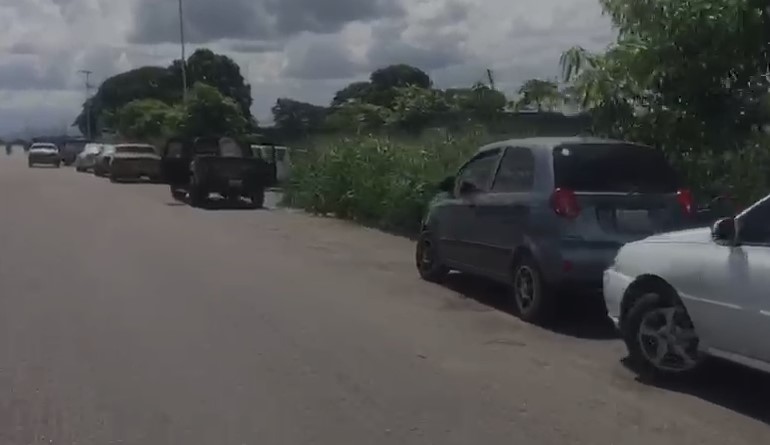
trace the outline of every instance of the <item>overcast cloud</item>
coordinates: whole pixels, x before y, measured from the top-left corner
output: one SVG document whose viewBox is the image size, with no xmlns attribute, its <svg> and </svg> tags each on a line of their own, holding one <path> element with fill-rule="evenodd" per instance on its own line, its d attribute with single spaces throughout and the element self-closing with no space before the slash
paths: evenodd
<svg viewBox="0 0 770 445">
<path fill-rule="evenodd" d="M 373 69 L 393 63 L 410 63 L 428 72 L 439 87 L 464 86 L 483 78 L 486 68 L 494 69 L 499 86 L 510 96 L 528 78 L 557 76 L 559 53 L 573 44 L 599 50 L 611 41 L 612 33 L 607 19 L 603 17 L 597 0 L 330 0 L 184 0 L 186 29 L 191 51 L 204 46 L 232 56 L 241 66 L 253 89 L 255 115 L 263 122 L 270 120 L 270 108 L 277 97 L 285 96 L 325 105 L 337 90 L 350 82 L 366 78 Z M 166 65 L 179 54 L 177 0 L 0 0 L 0 135 L 27 128 L 60 129 L 72 122 L 85 96 L 81 69 L 93 70 L 95 83 L 122 71 L 147 64 Z"/>
</svg>

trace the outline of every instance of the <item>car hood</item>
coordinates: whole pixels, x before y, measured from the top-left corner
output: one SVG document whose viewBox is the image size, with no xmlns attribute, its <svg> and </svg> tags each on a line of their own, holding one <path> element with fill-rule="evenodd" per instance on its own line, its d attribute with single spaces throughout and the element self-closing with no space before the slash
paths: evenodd
<svg viewBox="0 0 770 445">
<path fill-rule="evenodd" d="M 58 154 L 58 150 L 53 149 L 49 149 L 45 148 L 47 149 L 31 149 L 28 154 L 43 154 L 47 155 L 52 154 Z"/>
<path fill-rule="evenodd" d="M 707 227 L 699 228 L 677 231 L 658 234 L 645 238 L 637 243 L 668 243 L 701 244 L 711 242 L 712 237 L 711 228 Z"/>
<path fill-rule="evenodd" d="M 143 159 L 156 160 L 160 160 L 160 156 L 152 154 L 132 153 L 117 153 L 112 155 L 112 159 Z"/>
</svg>

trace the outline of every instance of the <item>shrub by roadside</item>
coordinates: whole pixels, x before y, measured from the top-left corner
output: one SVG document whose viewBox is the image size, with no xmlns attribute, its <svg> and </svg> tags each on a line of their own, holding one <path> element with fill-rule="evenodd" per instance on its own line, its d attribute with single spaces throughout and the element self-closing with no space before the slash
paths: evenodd
<svg viewBox="0 0 770 445">
<path fill-rule="evenodd" d="M 330 215 L 395 232 L 409 235 L 417 232 L 424 210 L 437 191 L 437 184 L 446 176 L 453 173 L 479 147 L 491 139 L 485 132 L 478 129 L 451 138 L 440 132 L 430 133 L 416 139 L 376 136 L 337 137 L 318 141 L 304 154 L 294 161 L 292 176 L 285 190 L 284 203 L 317 214 Z"/>
</svg>

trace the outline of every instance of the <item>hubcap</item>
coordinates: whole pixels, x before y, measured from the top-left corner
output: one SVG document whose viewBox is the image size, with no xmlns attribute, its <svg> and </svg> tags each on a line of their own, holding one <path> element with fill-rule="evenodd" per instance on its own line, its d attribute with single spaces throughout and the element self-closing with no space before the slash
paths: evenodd
<svg viewBox="0 0 770 445">
<path fill-rule="evenodd" d="M 528 309 L 534 302 L 536 297 L 535 282 L 535 273 L 529 266 L 520 266 L 516 274 L 514 285 L 514 289 L 516 293 L 516 297 L 522 310 Z"/>
<path fill-rule="evenodd" d="M 693 326 L 684 309 L 680 307 L 656 308 L 643 316 L 637 336 L 643 354 L 652 365 L 661 370 L 672 372 L 683 372 L 694 368 L 699 362 L 698 339 Z"/>
</svg>

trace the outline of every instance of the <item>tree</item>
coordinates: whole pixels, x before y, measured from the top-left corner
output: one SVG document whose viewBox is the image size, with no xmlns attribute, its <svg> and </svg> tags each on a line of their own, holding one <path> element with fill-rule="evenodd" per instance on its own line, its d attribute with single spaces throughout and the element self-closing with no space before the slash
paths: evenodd
<svg viewBox="0 0 770 445">
<path fill-rule="evenodd" d="M 221 94 L 234 100 L 240 107 L 242 112 L 247 118 L 251 117 L 251 107 L 253 103 L 251 92 L 251 87 L 245 80 L 238 65 L 228 56 L 216 54 L 208 49 L 198 49 L 188 58 L 186 67 L 187 71 L 188 82 L 191 86 L 199 82 L 215 87 Z M 170 75 L 176 79 L 181 79 L 181 67 L 178 59 L 169 68 Z"/>
<path fill-rule="evenodd" d="M 114 117 L 116 128 L 121 136 L 136 140 L 145 140 L 170 137 L 178 130 L 182 117 L 182 109 L 178 106 L 172 106 L 156 99 L 143 99 L 130 102 L 119 110 Z"/>
<path fill-rule="evenodd" d="M 352 131 L 359 133 L 364 130 L 370 131 L 378 129 L 384 126 L 390 119 L 391 111 L 387 108 L 353 99 L 344 104 L 333 108 L 326 117 L 324 127 L 329 130 L 333 131 L 348 132 Z"/>
<path fill-rule="evenodd" d="M 200 82 L 195 84 L 191 90 L 187 105 L 183 109 L 180 121 L 180 132 L 187 137 L 211 136 L 240 136 L 249 130 L 249 121 L 244 115 L 239 104 L 232 99 L 221 94 L 217 88 Z"/>
<path fill-rule="evenodd" d="M 278 98 L 272 110 L 275 126 L 287 134 L 298 136 L 307 134 L 313 131 L 320 129 L 323 125 L 327 110 L 323 107 L 286 98 Z"/>
<path fill-rule="evenodd" d="M 566 80 L 570 80 L 600 118 L 598 123 L 611 132 L 629 134 L 684 151 L 697 147 L 723 150 L 740 145 L 767 119 L 762 110 L 762 99 L 769 89 L 768 66 L 770 62 L 770 13 L 764 0 L 694 0 L 686 2 L 615 0 L 601 0 L 602 7 L 612 19 L 619 32 L 617 40 L 605 54 L 589 54 L 576 47 L 564 54 L 561 61 Z M 619 125 L 613 123 L 618 112 L 625 114 Z"/>
<path fill-rule="evenodd" d="M 538 79 L 530 79 L 523 84 L 518 91 L 520 98 L 517 104 L 520 107 L 535 106 L 539 112 L 545 109 L 551 110 L 559 106 L 563 101 L 558 84 L 554 81 Z"/>
<path fill-rule="evenodd" d="M 370 77 L 371 83 L 374 88 L 382 90 L 401 87 L 413 86 L 426 89 L 432 87 L 432 82 L 428 74 L 418 68 L 404 64 L 398 64 L 375 70 Z"/>
<path fill-rule="evenodd" d="M 139 99 L 155 99 L 168 103 L 172 103 L 181 99 L 181 85 L 177 85 L 174 79 L 166 68 L 159 67 L 143 67 L 122 73 L 107 79 L 100 86 L 95 95 L 84 104 L 81 112 L 74 123 L 84 135 L 87 131 L 88 125 L 86 118 L 89 105 L 92 129 L 97 133 L 101 128 L 97 127 L 101 114 L 106 111 L 115 111 L 132 101 Z"/>
<path fill-rule="evenodd" d="M 398 127 L 411 132 L 416 132 L 422 130 L 433 123 L 443 121 L 445 117 L 452 109 L 446 98 L 445 93 L 439 90 L 425 89 L 415 85 L 404 86 L 394 89 L 395 94 L 391 111 L 387 124 Z"/>
<path fill-rule="evenodd" d="M 454 105 L 458 111 L 473 117 L 486 121 L 492 119 L 504 110 L 507 100 L 504 94 L 478 81 L 472 88 L 463 88 L 449 89 L 445 92 L 448 102 Z"/>
<path fill-rule="evenodd" d="M 363 81 L 352 83 L 336 93 L 332 101 L 332 106 L 340 106 L 352 100 L 356 100 L 366 102 L 368 97 L 371 93 L 373 87 L 370 82 Z"/>
</svg>

